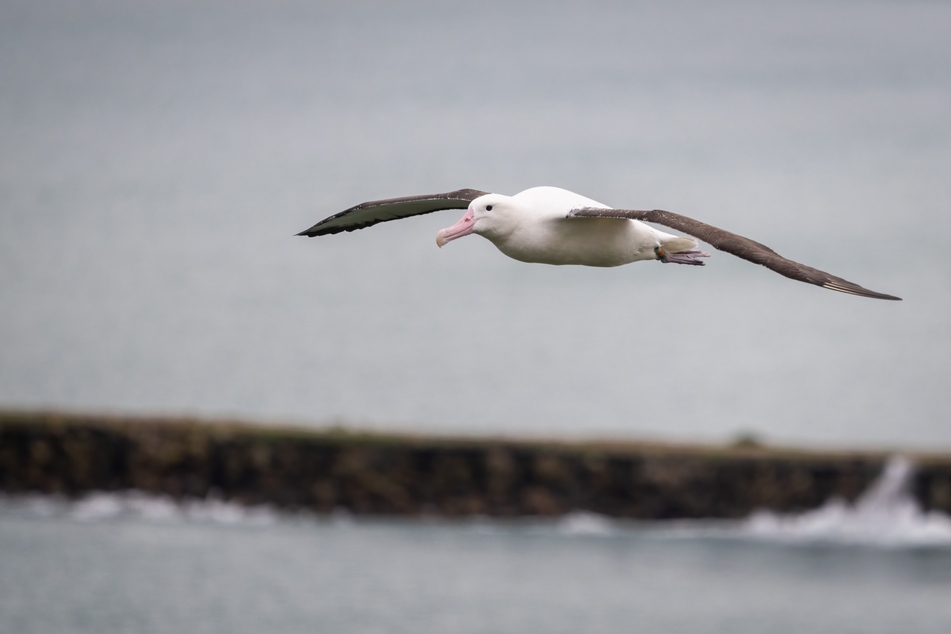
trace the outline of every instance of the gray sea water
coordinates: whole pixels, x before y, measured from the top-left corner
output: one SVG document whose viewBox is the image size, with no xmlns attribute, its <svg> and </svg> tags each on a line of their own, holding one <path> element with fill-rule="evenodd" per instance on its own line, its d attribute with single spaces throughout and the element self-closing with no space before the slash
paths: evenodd
<svg viewBox="0 0 951 634">
<path fill-rule="evenodd" d="M 951 447 L 947 386 L 951 365 L 951 262 L 945 253 L 951 195 L 951 5 L 941 2 L 638 3 L 424 2 L 392 3 L 5 1 L 0 10 L 0 398 L 4 405 L 223 415 L 318 424 L 336 421 L 371 427 L 463 432 L 722 440 L 744 431 L 782 442 Z M 470 187 L 510 194 L 538 184 L 560 185 L 614 206 L 671 209 L 748 235 L 791 257 L 906 300 L 902 303 L 863 300 L 796 283 L 722 253 L 702 269 L 646 263 L 607 270 L 520 264 L 477 236 L 436 249 L 434 234 L 460 214 L 445 212 L 319 240 L 291 237 L 324 216 L 368 199 Z"/>
<path fill-rule="evenodd" d="M 548 521 L 357 520 L 339 513 L 331 517 L 283 514 L 266 507 L 246 508 L 212 499 L 181 502 L 136 492 L 92 494 L 74 502 L 50 497 L 0 498 L 0 627 L 10 632 L 330 632 L 349 633 L 606 632 L 841 633 L 947 632 L 951 623 L 951 517 L 922 511 L 906 492 L 910 464 L 896 458 L 877 483 L 854 504 L 832 500 L 820 509 L 789 517 L 762 511 L 741 522 L 626 523 L 583 512 Z"/>
</svg>

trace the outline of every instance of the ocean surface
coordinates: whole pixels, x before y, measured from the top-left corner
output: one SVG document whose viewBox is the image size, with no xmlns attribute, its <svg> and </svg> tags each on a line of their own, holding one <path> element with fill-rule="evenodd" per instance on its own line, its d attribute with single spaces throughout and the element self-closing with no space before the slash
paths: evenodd
<svg viewBox="0 0 951 634">
<path fill-rule="evenodd" d="M 723 441 L 743 432 L 780 442 L 951 449 L 951 260 L 946 253 L 951 221 L 951 4 L 942 2 L 626 3 L 494 2 L 70 2 L 10 0 L 0 10 L 0 405 L 200 415 L 450 433 L 643 437 Z M 508 193 L 543 184 L 563 186 L 613 206 L 670 209 L 751 236 L 785 255 L 904 299 L 902 303 L 860 299 L 792 281 L 719 252 L 702 268 L 643 263 L 611 270 L 527 265 L 507 259 L 478 236 L 436 249 L 434 235 L 460 215 L 444 212 L 317 240 L 292 236 L 317 220 L 364 200 L 469 187 Z"/>
<path fill-rule="evenodd" d="M 338 513 L 332 516 L 287 515 L 266 507 L 242 507 L 213 499 L 182 502 L 135 492 L 92 494 L 75 502 L 41 496 L 0 498 L 0 626 L 16 633 L 314 632 L 357 633 L 691 632 L 696 633 L 945 633 L 951 627 L 951 517 L 922 511 L 905 492 L 909 464 L 896 459 L 878 482 L 853 505 L 834 500 L 819 509 L 791 517 L 761 512 L 741 522 L 628 523 L 579 512 L 557 520 L 365 520 Z"/>
</svg>

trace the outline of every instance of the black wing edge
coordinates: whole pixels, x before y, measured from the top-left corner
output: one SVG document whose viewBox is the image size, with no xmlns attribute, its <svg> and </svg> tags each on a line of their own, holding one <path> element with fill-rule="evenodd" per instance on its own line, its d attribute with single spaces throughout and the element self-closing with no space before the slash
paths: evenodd
<svg viewBox="0 0 951 634">
<path fill-rule="evenodd" d="M 786 277 L 843 293 L 882 300 L 903 301 L 900 297 L 876 292 L 820 270 L 799 263 L 781 256 L 770 248 L 750 239 L 676 213 L 660 210 L 632 210 L 588 208 L 570 210 L 566 217 L 591 218 L 613 218 L 638 220 L 658 224 L 681 231 L 710 244 L 714 247 L 756 264 L 762 265 Z"/>
<path fill-rule="evenodd" d="M 452 192 L 385 199 L 365 202 L 323 219 L 308 229 L 295 235 L 299 236 L 314 237 L 358 230 L 382 222 L 449 209 L 466 209 L 472 200 L 489 193 L 474 189 L 464 188 Z M 382 215 L 347 224 L 334 223 L 334 221 L 342 221 L 355 212 L 374 209 L 379 207 Z M 403 208 L 404 213 L 395 213 L 386 218 L 385 208 Z"/>
</svg>

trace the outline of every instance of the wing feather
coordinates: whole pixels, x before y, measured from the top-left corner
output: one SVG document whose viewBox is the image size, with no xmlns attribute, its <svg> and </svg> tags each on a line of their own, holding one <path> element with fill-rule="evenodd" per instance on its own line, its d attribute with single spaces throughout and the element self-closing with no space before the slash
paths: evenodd
<svg viewBox="0 0 951 634">
<path fill-rule="evenodd" d="M 890 300 L 901 300 L 896 296 L 875 292 L 833 275 L 783 257 L 770 248 L 755 241 L 679 214 L 662 210 L 632 210 L 583 208 L 570 211 L 567 217 L 586 218 L 624 218 L 654 223 L 678 230 L 704 241 L 719 250 L 724 251 L 751 262 L 762 265 L 786 277 L 841 292 L 871 298 Z"/>
<path fill-rule="evenodd" d="M 362 229 L 378 223 L 450 209 L 466 209 L 472 200 L 489 193 L 472 189 L 461 189 L 452 192 L 394 198 L 365 202 L 323 219 L 308 229 L 295 235 L 312 237 Z"/>
</svg>

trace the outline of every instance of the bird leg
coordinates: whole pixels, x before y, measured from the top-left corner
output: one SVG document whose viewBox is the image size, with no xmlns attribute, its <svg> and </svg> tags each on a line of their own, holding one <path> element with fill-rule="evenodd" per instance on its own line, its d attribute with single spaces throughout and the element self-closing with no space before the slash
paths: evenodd
<svg viewBox="0 0 951 634">
<path fill-rule="evenodd" d="M 655 247 L 655 252 L 657 259 L 664 263 L 673 263 L 703 266 L 705 263 L 697 258 L 706 257 L 710 257 L 710 254 L 699 250 L 691 250 L 674 253 L 670 253 L 661 247 Z"/>
</svg>

